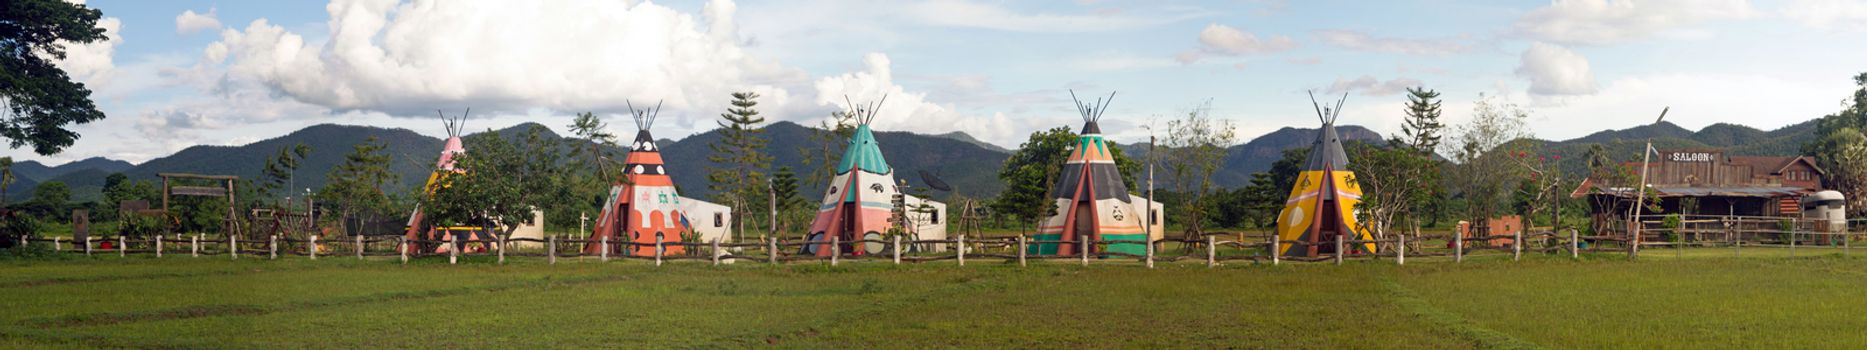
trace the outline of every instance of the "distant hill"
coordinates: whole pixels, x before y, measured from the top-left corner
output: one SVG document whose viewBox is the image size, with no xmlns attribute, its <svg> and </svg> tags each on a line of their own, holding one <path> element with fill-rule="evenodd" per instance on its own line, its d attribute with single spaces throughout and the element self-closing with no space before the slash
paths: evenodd
<svg viewBox="0 0 1867 350">
<path fill-rule="evenodd" d="M 1309 147 L 1316 139 L 1319 129 L 1286 127 L 1257 137 L 1242 144 L 1229 147 L 1222 166 L 1213 176 L 1213 180 L 1218 186 L 1228 188 L 1248 186 L 1252 173 L 1268 171 L 1273 163 L 1282 158 L 1284 150 Z M 1343 141 L 1381 141 L 1385 139 L 1382 135 L 1364 127 L 1352 125 L 1339 125 L 1336 129 Z M 1145 157 L 1147 150 L 1147 144 L 1121 144 L 1125 154 L 1133 157 Z M 1157 169 L 1157 185 L 1167 187 L 1162 177 Z"/>
<path fill-rule="evenodd" d="M 1816 121 L 1812 120 L 1769 131 L 1765 131 L 1745 126 L 1721 123 L 1708 126 L 1696 132 L 1688 130 L 1667 122 L 1619 130 L 1602 131 L 1580 138 L 1564 141 L 1533 140 L 1541 146 L 1543 154 L 1563 156 L 1561 165 L 1565 173 L 1578 174 L 1586 172 L 1586 152 L 1592 145 L 1601 144 L 1612 154 L 1625 156 L 1616 160 L 1625 161 L 1636 161 L 1648 138 L 1652 138 L 1654 148 L 1662 150 L 1691 149 L 1722 150 L 1733 156 L 1783 156 L 1800 154 L 1800 145 L 1813 140 Z"/>
<path fill-rule="evenodd" d="M 98 157 L 94 157 L 53 167 L 48 167 L 36 161 L 26 161 L 15 163 L 12 168 L 16 181 L 6 188 L 9 200 L 22 200 L 30 197 L 32 189 L 40 183 L 51 181 L 65 181 L 77 195 L 79 184 L 75 184 L 71 181 L 89 181 L 89 174 L 101 173 L 105 175 L 130 169 L 135 165 L 128 162 Z M 97 183 L 101 185 L 103 177 L 97 177 Z"/>
<path fill-rule="evenodd" d="M 993 196 L 1003 190 L 1003 185 L 995 176 L 1009 154 L 948 136 L 937 136 L 885 131 L 875 133 L 884 157 L 895 170 L 897 180 L 907 180 L 910 186 L 920 187 L 925 185 L 918 173 L 923 170 L 935 174 L 964 194 L 971 196 Z M 718 130 L 695 135 L 667 145 L 661 150 L 670 172 L 683 194 L 704 199 L 712 193 L 706 186 L 707 167 L 712 164 L 706 160 L 711 151 L 707 145 L 722 138 Z M 811 143 L 812 128 L 782 120 L 767 126 L 764 135 L 769 141 L 766 153 L 774 157 L 773 170 L 786 165 L 791 166 L 803 183 L 808 183 L 812 168 L 803 165 L 804 156 L 798 149 L 820 147 Z M 821 194 L 823 186 L 800 188 L 806 199 L 815 202 Z M 837 140 L 833 148 L 839 153 L 846 141 Z M 946 198 L 945 194 L 934 193 L 936 198 Z"/>
</svg>

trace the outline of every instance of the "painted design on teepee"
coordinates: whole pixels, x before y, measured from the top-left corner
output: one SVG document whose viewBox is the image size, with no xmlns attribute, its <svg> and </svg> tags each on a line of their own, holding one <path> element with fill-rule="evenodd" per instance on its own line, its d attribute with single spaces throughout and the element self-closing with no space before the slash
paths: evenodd
<svg viewBox="0 0 1867 350">
<path fill-rule="evenodd" d="M 1114 92 L 1105 100 L 1100 98 L 1092 103 L 1084 103 L 1072 93 L 1072 98 L 1076 100 L 1077 108 L 1085 123 L 1077 141 L 1060 171 L 1051 195 L 1056 205 L 1053 214 L 1040 221 L 1038 232 L 1032 239 L 1040 241 L 1076 241 L 1080 239 L 1124 241 L 1148 241 L 1149 237 L 1142 227 L 1143 213 L 1134 209 L 1133 201 L 1099 127 L 1099 121 L 1114 96 Z M 1027 248 L 1030 253 L 1042 255 L 1072 255 L 1080 253 L 1078 244 L 1052 244 L 1035 244 Z M 1145 254 L 1145 246 L 1140 243 L 1107 244 L 1102 250 L 1136 255 Z"/>
<path fill-rule="evenodd" d="M 677 244 L 693 232 L 680 206 L 679 197 L 670 175 L 665 172 L 665 163 L 650 131 L 660 108 L 659 102 L 653 109 L 636 109 L 629 103 L 638 132 L 630 145 L 631 149 L 625 157 L 623 178 L 612 182 L 612 188 L 590 238 L 599 241 L 608 239 L 610 253 L 625 253 L 637 256 L 654 256 L 657 236 L 663 244 L 663 254 L 680 254 L 685 250 Z M 585 254 L 596 254 L 602 251 L 602 243 L 586 245 Z"/>
<path fill-rule="evenodd" d="M 863 239 L 878 239 L 894 224 L 891 220 L 894 210 L 893 198 L 899 191 L 892 168 L 888 165 L 869 126 L 886 97 L 867 106 L 858 106 L 846 100 L 858 124 L 836 169 L 837 173 L 826 190 L 817 215 L 811 225 L 807 239 L 818 244 L 805 245 L 803 254 L 828 256 L 833 253 L 829 243 L 833 238 L 843 243 L 840 251 L 846 254 L 861 255 L 881 252 L 861 250 L 852 242 Z"/>
<path fill-rule="evenodd" d="M 1311 146 L 1309 157 L 1293 188 L 1284 208 L 1278 217 L 1278 239 L 1284 241 L 1301 241 L 1310 243 L 1302 246 L 1288 243 L 1279 244 L 1278 253 L 1285 256 L 1310 257 L 1335 253 L 1333 242 L 1338 239 L 1369 241 L 1373 237 L 1358 224 L 1354 208 L 1360 201 L 1362 192 L 1348 167 L 1349 161 L 1335 128 L 1346 94 L 1332 107 L 1324 107 L 1315 102 L 1312 94 L 1312 103 L 1322 124 L 1316 139 Z M 1354 253 L 1375 253 L 1377 248 L 1371 243 L 1346 245 Z"/>
</svg>

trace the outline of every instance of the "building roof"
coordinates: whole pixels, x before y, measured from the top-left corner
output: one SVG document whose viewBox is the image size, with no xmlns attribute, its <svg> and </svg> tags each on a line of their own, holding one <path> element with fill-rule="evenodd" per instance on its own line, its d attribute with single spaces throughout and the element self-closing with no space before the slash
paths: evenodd
<svg viewBox="0 0 1867 350">
<path fill-rule="evenodd" d="M 1727 159 L 1729 163 L 1736 165 L 1748 166 L 1754 169 L 1768 171 L 1772 175 L 1779 175 L 1797 162 L 1804 162 L 1819 173 L 1824 173 L 1824 171 L 1815 165 L 1812 158 L 1804 156 L 1728 156 Z"/>
<path fill-rule="evenodd" d="M 1815 192 L 1807 188 L 1792 186 L 1753 186 L 1731 187 L 1694 187 L 1672 186 L 1651 186 L 1658 197 L 1751 197 L 1770 198 L 1792 196 L 1799 196 Z M 1631 187 L 1615 187 L 1593 186 L 1585 182 L 1584 186 L 1589 186 L 1589 193 L 1607 195 L 1619 197 L 1635 197 L 1638 193 Z"/>
</svg>

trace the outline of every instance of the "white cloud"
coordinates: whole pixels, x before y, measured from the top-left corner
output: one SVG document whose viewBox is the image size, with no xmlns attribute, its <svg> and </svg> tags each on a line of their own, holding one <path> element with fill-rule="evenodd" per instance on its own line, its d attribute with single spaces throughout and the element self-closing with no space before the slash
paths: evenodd
<svg viewBox="0 0 1867 350">
<path fill-rule="evenodd" d="M 1586 58 L 1560 46 L 1537 42 L 1521 54 L 1521 65 L 1516 69 L 1515 73 L 1531 82 L 1529 94 L 1541 96 L 1589 95 L 1598 91 L 1589 63 Z"/>
<path fill-rule="evenodd" d="M 1543 41 L 1574 45 L 1610 45 L 1647 37 L 1663 31 L 1672 30 L 1710 20 L 1747 18 L 1756 14 L 1747 0 L 1554 0 L 1551 5 L 1530 12 L 1515 23 L 1515 28 L 1519 34 Z"/>
<path fill-rule="evenodd" d="M 921 22 L 935 25 L 1029 32 L 1065 33 L 1111 31 L 1141 28 L 1174 22 L 1205 15 L 1197 12 L 1186 12 L 1146 15 L 1122 15 L 1120 11 L 1104 11 L 1099 13 L 1083 15 L 1042 13 L 1038 14 L 1025 14 L 1012 11 L 999 6 L 960 0 L 933 0 L 905 6 L 906 14 L 916 17 Z M 874 6 L 877 4 L 864 2 L 853 6 Z"/>
<path fill-rule="evenodd" d="M 1092 71 L 1115 71 L 1147 69 L 1170 67 L 1175 65 L 1175 59 L 1152 56 L 1140 56 L 1126 53 L 1106 52 L 1087 54 L 1071 61 L 1068 65 L 1076 69 Z"/>
<path fill-rule="evenodd" d="M 1313 33 L 1323 42 L 1333 46 L 1354 50 L 1375 52 L 1417 55 L 1445 56 L 1465 52 L 1470 46 L 1455 39 L 1411 39 L 1375 37 L 1361 31 L 1349 30 L 1318 30 Z"/>
<path fill-rule="evenodd" d="M 1363 96 L 1378 96 L 1393 95 L 1405 92 L 1407 88 L 1424 85 L 1420 80 L 1411 78 L 1397 78 L 1386 81 L 1381 81 L 1371 76 L 1365 75 L 1353 80 L 1339 79 L 1332 83 L 1325 91 L 1330 94 L 1338 94 L 1351 91 L 1360 91 Z"/>
<path fill-rule="evenodd" d="M 625 100 L 662 101 L 676 118 L 704 119 L 723 106 L 730 91 L 760 92 L 760 109 L 779 110 L 790 104 L 790 95 L 781 84 L 802 84 L 807 80 L 801 71 L 751 57 L 739 44 L 732 20 L 736 7 L 731 1 L 717 0 L 707 4 L 700 18 L 651 3 L 631 4 L 611 1 L 509 2 L 418 1 L 411 3 L 337 0 L 329 4 L 329 42 L 316 43 L 261 18 L 242 30 L 224 30 L 221 40 L 204 49 L 205 61 L 225 69 L 227 80 L 250 80 L 295 100 L 340 111 L 376 111 L 399 116 L 426 116 L 435 109 L 474 107 L 476 113 L 510 113 L 531 110 L 622 112 Z"/>
<path fill-rule="evenodd" d="M 1261 39 L 1254 34 L 1245 32 L 1229 26 L 1217 24 L 1210 24 L 1198 34 L 1199 48 L 1183 52 L 1175 56 L 1181 63 L 1193 63 L 1199 61 L 1206 55 L 1238 56 L 1278 52 L 1292 49 L 1298 46 L 1294 40 L 1286 36 L 1274 36 L 1267 39 Z"/>
<path fill-rule="evenodd" d="M 1867 2 L 1855 0 L 1794 0 L 1781 9 L 1781 13 L 1786 17 L 1797 21 L 1805 25 L 1816 28 L 1847 31 L 1860 31 L 1867 30 Z"/>
<path fill-rule="evenodd" d="M 1001 112 L 983 116 L 959 113 L 954 106 L 937 104 L 927 100 L 925 93 L 910 92 L 894 82 L 891 59 L 880 53 L 870 53 L 864 56 L 864 68 L 860 71 L 818 79 L 815 83 L 817 105 L 835 109 L 847 109 L 847 101 L 861 105 L 880 100 L 886 95 L 886 100 L 879 110 L 872 126 L 879 129 L 912 131 L 917 133 L 934 134 L 956 131 L 964 131 L 985 141 L 1001 145 L 1014 144 L 1029 131 L 1048 125 L 1060 125 L 1056 119 L 1042 118 L 1014 118 Z"/>
<path fill-rule="evenodd" d="M 217 17 L 216 9 L 210 8 L 210 10 L 204 14 L 199 14 L 191 10 L 186 10 L 176 17 L 176 33 L 185 35 L 201 31 L 207 31 L 220 29 L 223 26 Z"/>
<path fill-rule="evenodd" d="M 64 45 L 66 57 L 53 63 L 63 70 L 71 77 L 95 90 L 108 84 L 114 74 L 115 66 L 114 59 L 115 47 L 122 42 L 122 21 L 114 17 L 102 17 L 97 22 L 97 27 L 104 29 L 107 40 L 100 40 L 85 44 L 75 44 L 68 42 L 60 42 Z M 72 1 L 77 4 L 83 4 L 83 1 Z"/>
</svg>

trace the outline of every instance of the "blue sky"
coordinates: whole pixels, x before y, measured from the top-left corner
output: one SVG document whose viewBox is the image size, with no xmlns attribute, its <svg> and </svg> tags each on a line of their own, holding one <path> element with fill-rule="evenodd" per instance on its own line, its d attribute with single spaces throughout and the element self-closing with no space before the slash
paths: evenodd
<svg viewBox="0 0 1867 350">
<path fill-rule="evenodd" d="M 1724 122 L 1771 129 L 1833 112 L 1853 88 L 1847 78 L 1867 68 L 1867 41 L 1867 2 L 1831 0 L 1489 1 L 1021 1 L 945 0 L 880 2 L 845 0 L 743 1 L 424 1 L 363 0 L 235 2 L 92 0 L 116 40 L 80 48 L 62 65 L 93 88 L 107 119 L 75 128 L 85 136 L 63 154 L 40 157 L 20 148 L 2 151 L 17 158 L 57 163 L 98 156 L 141 162 L 195 145 L 236 145 L 276 137 L 311 124 L 330 123 L 401 127 L 441 137 L 435 109 L 454 114 L 473 107 L 472 129 L 498 128 L 532 120 L 562 130 L 572 113 L 589 110 L 609 117 L 612 129 L 629 130 L 625 102 L 668 105 L 655 134 L 674 139 L 709 129 L 731 91 L 758 91 L 766 117 L 815 125 L 847 97 L 860 101 L 890 95 L 875 128 L 933 133 L 960 131 L 1011 148 L 1035 130 L 1080 125 L 1067 91 L 1099 96 L 1119 91 L 1102 129 L 1119 141 L 1144 141 L 1148 130 L 1209 100 L 1213 115 L 1237 124 L 1241 141 L 1284 127 L 1313 127 L 1316 122 L 1304 91 L 1350 96 L 1341 122 L 1397 133 L 1404 87 L 1421 85 L 1443 92 L 1448 122 L 1462 122 L 1481 95 L 1531 109 L 1533 135 L 1558 140 L 1646 123 L 1662 107 L 1672 106 L 1669 120 L 1691 129 Z"/>
</svg>

